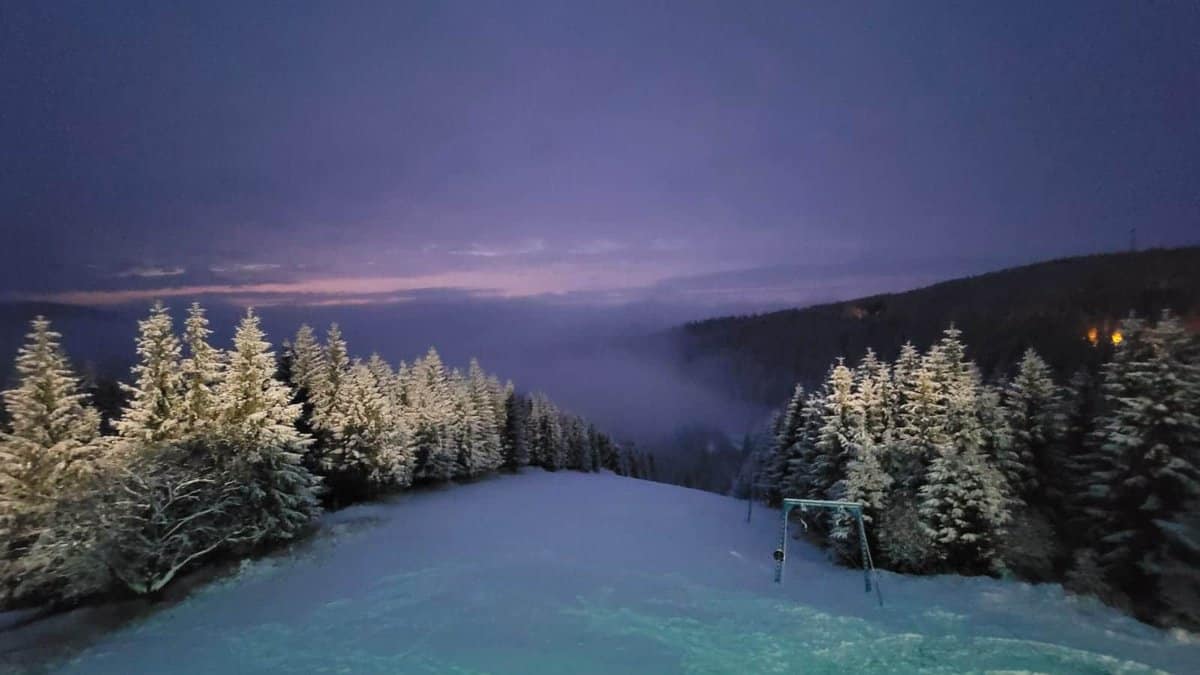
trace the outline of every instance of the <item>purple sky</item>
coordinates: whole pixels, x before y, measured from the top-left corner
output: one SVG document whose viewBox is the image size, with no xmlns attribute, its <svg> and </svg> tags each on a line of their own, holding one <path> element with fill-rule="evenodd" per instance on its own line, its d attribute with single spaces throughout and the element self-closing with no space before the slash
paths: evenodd
<svg viewBox="0 0 1200 675">
<path fill-rule="evenodd" d="M 793 304 L 909 287 L 937 279 L 1061 255 L 1126 248 L 1133 225 L 1143 246 L 1200 242 L 1200 4 L 1189 2 L 816 3 L 812 2 L 520 2 L 412 3 L 30 2 L 8 0 L 0 8 L 0 298 L 48 298 L 90 304 L 215 294 L 257 304 L 398 302 L 443 294 L 609 304 L 644 301 L 723 307 Z"/>
</svg>

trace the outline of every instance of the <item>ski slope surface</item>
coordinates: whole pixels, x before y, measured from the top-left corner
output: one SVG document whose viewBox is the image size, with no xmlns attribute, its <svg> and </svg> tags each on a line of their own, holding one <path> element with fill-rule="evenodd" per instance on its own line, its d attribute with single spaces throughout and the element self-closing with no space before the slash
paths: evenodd
<svg viewBox="0 0 1200 675">
<path fill-rule="evenodd" d="M 1057 586 L 955 576 L 909 577 L 880 572 L 884 606 L 864 592 L 862 573 L 830 564 L 822 551 L 792 540 L 783 585 L 772 583 L 779 512 L 758 508 L 747 525 L 745 502 L 693 490 L 608 475 L 530 471 L 471 484 L 408 493 L 383 503 L 355 507 L 325 516 L 319 535 L 287 553 L 244 564 L 237 573 L 193 591 L 189 597 L 54 654 L 35 668 L 68 673 L 698 673 L 997 672 L 1097 673 L 1200 672 L 1200 642 L 1193 636 L 1154 629 L 1091 600 L 1068 595 Z M 28 669 L 30 663 L 0 656 L 0 669 Z"/>
</svg>

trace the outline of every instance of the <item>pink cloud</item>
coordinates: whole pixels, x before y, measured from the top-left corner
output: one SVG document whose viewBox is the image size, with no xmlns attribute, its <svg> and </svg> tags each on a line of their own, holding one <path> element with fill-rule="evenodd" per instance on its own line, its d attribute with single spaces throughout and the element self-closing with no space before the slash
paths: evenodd
<svg viewBox="0 0 1200 675">
<path fill-rule="evenodd" d="M 633 288 L 655 283 L 666 276 L 663 270 L 651 267 L 637 269 L 604 267 L 581 269 L 579 265 L 552 264 L 540 266 L 490 270 L 469 270 L 410 276 L 378 276 L 374 277 L 336 276 L 292 281 L 237 284 L 201 284 L 132 289 L 68 291 L 32 296 L 28 299 L 89 306 L 116 305 L 158 299 L 218 296 L 242 304 L 250 300 L 257 304 L 340 304 L 402 301 L 404 293 L 436 289 L 454 289 L 484 295 L 514 298 L 589 290 Z"/>
</svg>

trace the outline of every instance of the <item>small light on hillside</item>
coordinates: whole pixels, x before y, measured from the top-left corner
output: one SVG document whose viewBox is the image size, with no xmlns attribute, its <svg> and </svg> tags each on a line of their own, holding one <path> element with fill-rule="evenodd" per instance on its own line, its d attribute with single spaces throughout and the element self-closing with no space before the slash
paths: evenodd
<svg viewBox="0 0 1200 675">
<path fill-rule="evenodd" d="M 1092 327 L 1088 329 L 1086 336 L 1087 340 L 1094 346 L 1098 343 L 1098 339 L 1099 333 L 1097 327 Z"/>
<path fill-rule="evenodd" d="M 1122 332 L 1118 330 L 1111 333 L 1111 342 L 1114 346 L 1118 345 L 1122 343 L 1124 339 Z"/>
</svg>

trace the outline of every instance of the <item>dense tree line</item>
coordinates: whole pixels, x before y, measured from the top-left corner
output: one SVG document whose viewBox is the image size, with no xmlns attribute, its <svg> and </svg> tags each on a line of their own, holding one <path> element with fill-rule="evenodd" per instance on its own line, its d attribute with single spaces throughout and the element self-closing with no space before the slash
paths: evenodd
<svg viewBox="0 0 1200 675">
<path fill-rule="evenodd" d="M 745 480 L 759 484 L 774 505 L 786 496 L 863 502 L 874 558 L 880 566 L 911 573 L 1010 574 L 1037 581 L 1062 580 L 1073 590 L 1093 594 L 1155 623 L 1200 627 L 1200 339 L 1169 313 L 1152 325 L 1132 317 L 1121 324 L 1122 339 L 1096 373 L 1081 371 L 1065 386 L 1057 384 L 1047 363 L 1032 349 L 1025 352 L 1011 377 L 985 382 L 953 326 L 923 354 L 907 343 L 894 363 L 883 362 L 870 350 L 854 369 L 839 360 L 814 392 L 797 385 L 785 408 L 774 419 L 770 441 L 753 456 Z M 844 562 L 858 563 L 857 533 L 845 517 L 808 514 L 809 532 L 830 546 Z"/>
<path fill-rule="evenodd" d="M 424 482 L 470 479 L 498 470 L 527 466 L 643 476 L 648 459 L 622 447 L 578 417 L 561 411 L 544 395 L 525 396 L 471 362 L 466 372 L 446 367 L 435 350 L 395 369 L 376 354 L 365 360 L 353 359 L 336 325 L 330 327 L 323 345 L 305 325 L 277 359 L 252 310 L 241 319 L 230 350 L 215 347 L 203 308 L 191 305 L 180 336 L 167 309 L 158 303 L 139 324 L 136 363 L 120 415 L 103 426 L 48 321 L 38 316 L 16 358 L 16 387 L 2 393 L 9 427 L 0 434 L 0 608 L 67 603 L 124 589 L 139 594 L 156 593 L 185 570 L 208 558 L 242 556 L 304 535 L 324 505 L 344 505 Z"/>
</svg>

